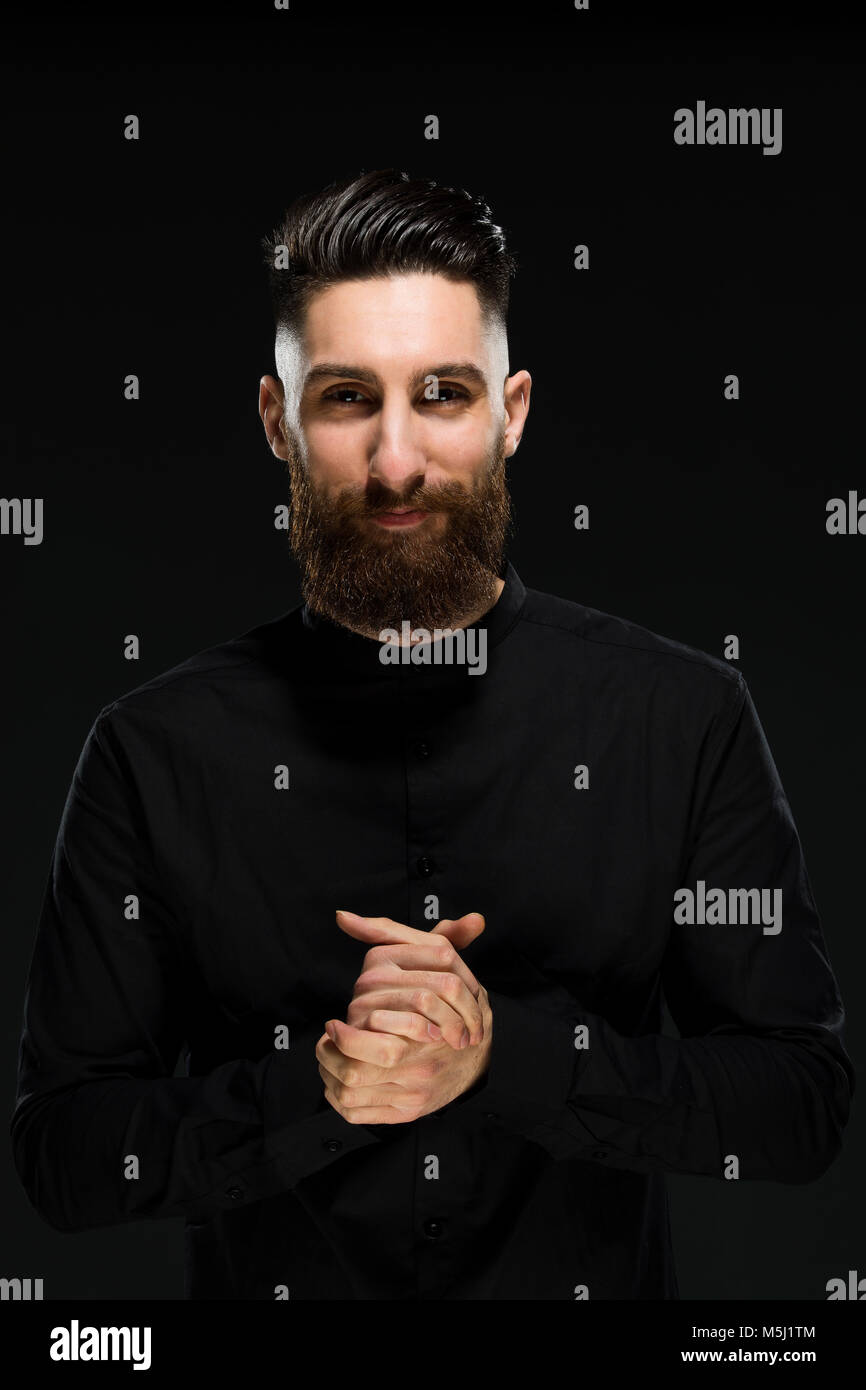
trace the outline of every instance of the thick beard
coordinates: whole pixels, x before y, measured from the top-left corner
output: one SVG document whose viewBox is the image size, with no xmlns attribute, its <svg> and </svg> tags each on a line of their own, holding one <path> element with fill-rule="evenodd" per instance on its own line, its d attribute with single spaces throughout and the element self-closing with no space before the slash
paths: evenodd
<svg viewBox="0 0 866 1390">
<path fill-rule="evenodd" d="M 292 498 L 289 541 L 301 571 L 302 594 L 309 608 L 337 623 L 375 637 L 385 628 L 398 629 L 404 621 L 428 630 L 452 627 L 486 612 L 493 604 L 511 522 L 511 504 L 506 484 L 505 433 L 502 427 L 487 465 L 470 490 L 454 479 L 437 488 L 416 484 L 407 494 L 397 494 L 373 478 L 362 489 L 347 489 L 333 499 L 311 484 L 295 436 L 287 429 L 289 471 Z M 429 535 L 424 524 L 412 531 L 387 530 L 357 519 L 408 506 L 447 513 L 443 535 Z"/>
</svg>

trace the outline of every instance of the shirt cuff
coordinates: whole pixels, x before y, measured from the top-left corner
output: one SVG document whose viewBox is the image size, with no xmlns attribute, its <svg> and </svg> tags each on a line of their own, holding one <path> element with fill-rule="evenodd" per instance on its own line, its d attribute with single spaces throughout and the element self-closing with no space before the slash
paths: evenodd
<svg viewBox="0 0 866 1390">
<path fill-rule="evenodd" d="M 579 1054 L 574 1045 L 574 1029 L 580 1018 L 566 1019 L 488 989 L 488 998 L 493 1018 L 493 1036 L 489 1066 L 484 1076 L 452 1104 L 462 1112 L 481 1113 L 525 1135 L 537 1126 L 554 1124 L 566 1107 L 573 1083 Z"/>
<path fill-rule="evenodd" d="M 227 1176 L 214 1195 L 223 1209 L 230 1209 L 292 1189 L 300 1182 L 355 1151 L 383 1141 L 382 1128 L 350 1123 L 331 1106 L 324 1094 L 324 1085 L 319 1070 L 314 1048 L 322 1030 L 306 1030 L 293 1036 L 290 1048 L 275 1051 L 269 1061 L 262 1087 L 263 1142 L 260 1163 L 240 1166 Z"/>
</svg>

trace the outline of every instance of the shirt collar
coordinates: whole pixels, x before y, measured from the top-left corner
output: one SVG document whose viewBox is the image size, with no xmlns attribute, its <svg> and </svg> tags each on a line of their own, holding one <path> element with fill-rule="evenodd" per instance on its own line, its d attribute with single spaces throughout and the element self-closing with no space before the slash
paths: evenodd
<svg viewBox="0 0 866 1390">
<path fill-rule="evenodd" d="M 467 666 L 443 663 L 384 665 L 380 658 L 382 644 L 376 639 L 365 637 L 327 618 L 304 603 L 300 610 L 303 639 L 313 664 L 326 666 L 330 673 L 358 678 L 387 678 L 395 672 L 405 673 L 415 681 L 458 679 L 468 674 Z M 486 629 L 486 649 L 488 653 L 506 638 L 519 619 L 526 595 L 526 589 L 510 560 L 505 557 L 498 576 L 504 580 L 504 586 L 494 605 L 474 623 L 467 625 L 467 633 L 472 629 Z M 433 648 L 443 645 L 434 641 Z"/>
</svg>

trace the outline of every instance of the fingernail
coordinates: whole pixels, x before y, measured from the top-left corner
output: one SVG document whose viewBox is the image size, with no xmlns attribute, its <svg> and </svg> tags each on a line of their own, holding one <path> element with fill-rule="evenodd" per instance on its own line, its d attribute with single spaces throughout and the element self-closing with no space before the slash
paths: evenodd
<svg viewBox="0 0 866 1390">
<path fill-rule="evenodd" d="M 442 1039 L 442 1030 L 437 1026 L 431 1022 L 427 1024 L 427 1029 L 430 1036 L 436 1039 Z"/>
<path fill-rule="evenodd" d="M 469 1032 L 464 1027 L 461 1037 L 460 1041 L 460 1045 L 461 1049 L 465 1047 L 469 1044 Z"/>
<path fill-rule="evenodd" d="M 326 1031 L 331 1040 L 336 1042 L 336 1030 L 332 1022 L 328 1022 L 326 1025 Z"/>
</svg>

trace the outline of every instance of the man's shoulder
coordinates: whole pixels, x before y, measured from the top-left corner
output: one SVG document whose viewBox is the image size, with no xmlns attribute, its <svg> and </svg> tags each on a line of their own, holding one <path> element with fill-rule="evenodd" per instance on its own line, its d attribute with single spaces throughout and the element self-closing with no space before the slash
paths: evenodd
<svg viewBox="0 0 866 1390">
<path fill-rule="evenodd" d="M 617 670 L 624 679 L 640 682 L 644 678 L 667 675 L 671 681 L 693 688 L 697 685 L 705 686 L 724 701 L 737 698 L 745 685 L 742 675 L 731 663 L 704 650 L 660 633 L 636 621 L 559 596 L 527 587 L 522 617 L 524 622 L 539 629 L 548 629 L 556 642 L 561 642 L 583 669 L 608 675 Z"/>
<path fill-rule="evenodd" d="M 198 717 L 231 703 L 231 697 L 244 689 L 260 692 L 262 687 L 277 682 L 281 662 L 289 659 L 289 634 L 299 622 L 301 605 L 238 634 L 201 649 L 185 659 L 134 686 L 106 704 L 99 710 L 94 723 L 117 722 L 125 717 L 147 719 L 151 717 L 166 725 L 174 723 L 191 730 Z"/>
</svg>

